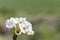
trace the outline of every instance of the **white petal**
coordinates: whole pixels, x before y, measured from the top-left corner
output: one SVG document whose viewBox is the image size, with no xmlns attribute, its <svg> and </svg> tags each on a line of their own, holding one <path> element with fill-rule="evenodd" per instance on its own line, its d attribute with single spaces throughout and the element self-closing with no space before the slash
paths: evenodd
<svg viewBox="0 0 60 40">
<path fill-rule="evenodd" d="M 30 30 L 31 32 L 32 28 L 32 24 L 27 21 L 24 23 L 26 28 L 27 28 L 28 32 Z"/>
<path fill-rule="evenodd" d="M 16 23 L 19 23 L 19 18 L 15 18 Z"/>
<path fill-rule="evenodd" d="M 29 27 L 29 26 L 32 27 L 32 24 L 30 22 L 26 21 L 22 22 Z"/>
<path fill-rule="evenodd" d="M 33 35 L 34 33 L 34 31 L 32 31 L 27 34 L 29 35 Z"/>
<path fill-rule="evenodd" d="M 6 27 L 9 28 L 13 28 L 16 24 L 17 23 L 14 18 L 11 18 L 7 20 L 6 23 Z"/>
<path fill-rule="evenodd" d="M 10 18 L 10 21 L 14 24 L 18 23 L 17 22 L 14 18 Z"/>
<path fill-rule="evenodd" d="M 22 26 L 21 25 L 20 23 L 19 26 L 19 27 L 22 33 L 26 33 L 25 32 Z"/>
<path fill-rule="evenodd" d="M 8 28 L 12 28 L 12 24 L 9 19 L 6 21 L 6 27 Z"/>
<path fill-rule="evenodd" d="M 27 19 L 25 18 L 20 17 L 19 20 L 21 22 L 25 21 Z"/>
</svg>

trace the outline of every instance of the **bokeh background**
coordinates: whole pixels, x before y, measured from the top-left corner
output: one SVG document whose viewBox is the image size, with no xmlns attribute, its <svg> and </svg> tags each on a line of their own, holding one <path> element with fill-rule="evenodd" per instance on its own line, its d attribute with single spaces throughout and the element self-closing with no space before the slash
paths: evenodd
<svg viewBox="0 0 60 40">
<path fill-rule="evenodd" d="M 17 40 L 60 40 L 60 0 L 0 0 L 0 40 L 12 40 L 12 35 L 11 34 L 6 28 L 5 24 L 7 19 L 11 18 L 12 17 L 26 17 L 28 21 L 30 21 L 31 22 L 33 26 L 33 31 L 34 29 L 35 33 L 33 36 L 21 35 L 20 38 L 19 36 Z"/>
</svg>

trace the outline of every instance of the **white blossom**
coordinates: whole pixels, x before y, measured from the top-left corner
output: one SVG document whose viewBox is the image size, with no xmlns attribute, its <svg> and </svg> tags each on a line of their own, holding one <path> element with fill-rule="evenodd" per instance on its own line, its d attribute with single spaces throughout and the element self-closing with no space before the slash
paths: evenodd
<svg viewBox="0 0 60 40">
<path fill-rule="evenodd" d="M 7 28 L 11 28 L 15 27 L 17 23 L 15 19 L 13 18 L 11 18 L 6 21 L 6 26 Z"/>
<path fill-rule="evenodd" d="M 23 20 L 21 25 L 21 23 L 20 22 L 19 26 L 21 30 L 22 33 L 27 33 L 29 35 L 33 35 L 34 33 L 34 31 L 32 31 L 32 24 L 26 20 Z"/>
<path fill-rule="evenodd" d="M 34 31 L 32 29 L 32 24 L 26 20 L 26 18 L 21 17 L 19 18 L 11 18 L 6 21 L 6 27 L 10 29 L 14 27 L 15 27 L 15 31 L 16 35 L 18 35 L 22 33 L 25 34 L 29 35 L 33 35 L 34 33 Z M 18 27 L 20 31 L 19 32 L 18 34 L 16 31 L 17 27 Z M 18 25 L 17 26 L 17 24 L 18 24 Z"/>
</svg>

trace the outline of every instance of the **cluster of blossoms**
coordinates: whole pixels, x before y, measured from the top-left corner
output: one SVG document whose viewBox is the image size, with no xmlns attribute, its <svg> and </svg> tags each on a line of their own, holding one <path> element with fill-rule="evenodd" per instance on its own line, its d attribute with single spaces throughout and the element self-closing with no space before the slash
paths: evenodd
<svg viewBox="0 0 60 40">
<path fill-rule="evenodd" d="M 23 34 L 32 35 L 34 34 L 34 31 L 32 29 L 32 24 L 25 19 L 27 18 L 23 18 L 22 17 L 18 18 L 11 18 L 6 21 L 6 27 L 10 30 L 11 30 L 17 35 Z"/>
</svg>

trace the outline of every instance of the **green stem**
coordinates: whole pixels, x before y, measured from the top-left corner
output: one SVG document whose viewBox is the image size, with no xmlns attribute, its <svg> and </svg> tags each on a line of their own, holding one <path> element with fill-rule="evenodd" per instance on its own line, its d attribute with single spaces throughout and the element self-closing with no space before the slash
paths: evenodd
<svg viewBox="0 0 60 40">
<path fill-rule="evenodd" d="M 13 40 L 17 40 L 17 35 L 15 33 L 13 36 Z"/>
</svg>

